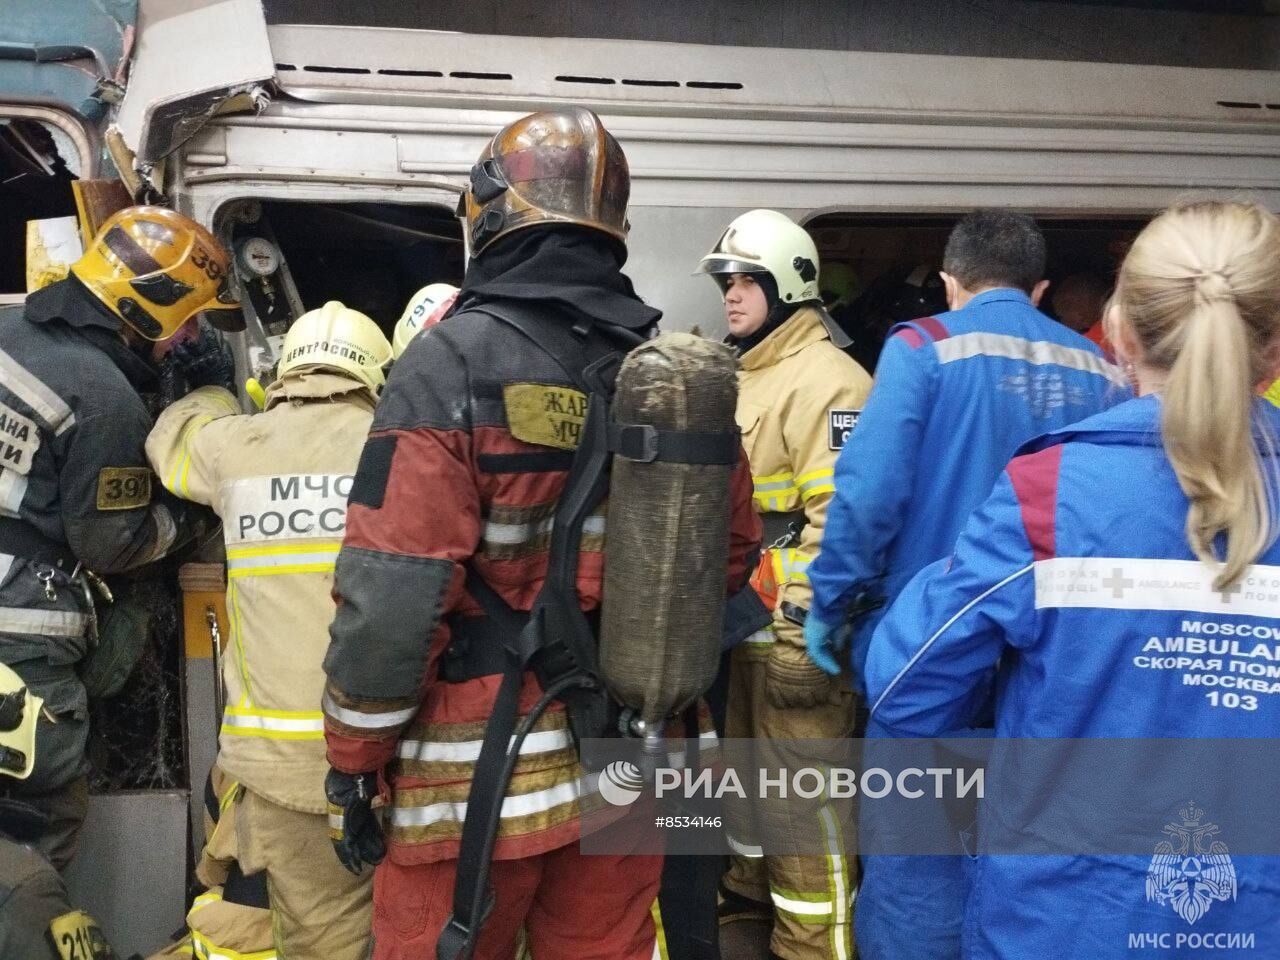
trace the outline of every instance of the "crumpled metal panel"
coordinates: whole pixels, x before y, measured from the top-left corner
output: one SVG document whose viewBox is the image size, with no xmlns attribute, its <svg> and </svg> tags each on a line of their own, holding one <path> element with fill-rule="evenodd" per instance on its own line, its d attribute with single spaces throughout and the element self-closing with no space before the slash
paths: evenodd
<svg viewBox="0 0 1280 960">
<path fill-rule="evenodd" d="M 29 100 L 50 102 L 94 124 L 105 118 L 107 105 L 123 76 L 123 67 L 131 45 L 137 13 L 138 0 L 4 0 L 3 38 L 0 42 L 0 100 Z"/>
<path fill-rule="evenodd" d="M 142 0 L 138 26 L 138 39 L 127 87 L 116 122 L 126 146 L 135 154 L 139 169 L 146 170 L 186 142 L 214 115 L 235 110 L 260 110 L 268 103 L 264 85 L 276 75 L 260 0 Z"/>
</svg>

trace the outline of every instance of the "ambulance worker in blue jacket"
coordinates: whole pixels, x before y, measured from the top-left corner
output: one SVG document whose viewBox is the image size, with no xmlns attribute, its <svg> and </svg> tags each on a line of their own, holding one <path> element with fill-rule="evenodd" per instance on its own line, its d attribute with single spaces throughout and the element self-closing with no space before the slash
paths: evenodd
<svg viewBox="0 0 1280 960">
<path fill-rule="evenodd" d="M 834 645 L 844 621 L 864 597 L 883 605 L 854 623 L 853 674 L 860 685 L 867 644 L 884 609 L 920 569 L 950 553 L 968 516 L 985 498 L 1017 447 L 1033 437 L 1086 418 L 1126 396 L 1120 370 L 1104 360 L 1096 346 L 1036 309 L 1044 290 L 1045 240 L 1032 218 L 1004 209 L 977 210 L 958 222 L 948 239 L 942 269 L 950 312 L 895 326 L 881 355 L 869 399 L 835 466 L 835 486 L 820 551 L 808 570 L 814 596 L 804 631 L 810 659 L 834 674 L 840 670 Z M 960 858 L 864 856 L 855 928 L 862 960 L 948 960 L 957 957 L 965 889 Z"/>
<path fill-rule="evenodd" d="M 965 727 L 973 697 L 999 663 L 995 720 L 996 736 L 1027 738 L 1280 738 L 1280 698 L 1242 669 L 1254 645 L 1226 646 L 1213 684 L 1185 684 L 1182 670 L 1142 668 L 1142 653 L 1153 638 L 1180 637 L 1191 631 L 1261 637 L 1280 627 L 1280 604 L 1258 586 L 1280 579 L 1278 411 L 1256 395 L 1258 387 L 1274 380 L 1280 355 L 1280 219 L 1257 205 L 1213 201 L 1173 207 L 1140 233 L 1122 268 L 1107 331 L 1140 396 L 1027 445 L 1001 475 L 991 495 L 967 522 L 952 558 L 928 566 L 905 588 L 872 639 L 865 675 L 873 722 L 896 737 L 926 737 Z M 1252 932 L 1257 955 L 1280 956 L 1280 858 L 1242 858 L 1228 871 L 1201 861 L 1152 875 L 1153 858 L 1014 856 L 979 857 L 967 903 L 962 942 L 964 958 L 1130 957 L 1130 933 L 1157 934 L 1143 943 L 1177 943 L 1176 934 L 1194 932 L 1214 948 L 1226 946 L 1232 933 Z M 1186 956 L 1175 947 L 1152 955 Z"/>
</svg>

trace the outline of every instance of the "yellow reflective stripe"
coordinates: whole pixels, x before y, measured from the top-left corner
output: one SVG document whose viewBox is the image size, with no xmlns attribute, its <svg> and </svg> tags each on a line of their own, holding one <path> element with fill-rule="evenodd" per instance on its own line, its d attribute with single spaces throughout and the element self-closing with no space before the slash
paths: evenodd
<svg viewBox="0 0 1280 960">
<path fill-rule="evenodd" d="M 834 468 L 824 468 L 798 476 L 797 481 L 802 499 L 807 501 L 813 497 L 826 493 L 834 493 Z"/>
<path fill-rule="evenodd" d="M 341 539 L 328 539 L 303 543 L 270 544 L 272 545 L 241 547 L 229 547 L 226 552 L 228 559 L 264 557 L 302 553 L 311 553 L 338 552 L 341 546 Z"/>
<path fill-rule="evenodd" d="M 834 468 L 824 468 L 803 474 L 796 478 L 797 484 L 802 488 L 812 485 L 816 481 L 834 477 Z"/>
<path fill-rule="evenodd" d="M 334 571 L 336 567 L 336 561 L 294 564 L 274 564 L 234 569 L 228 571 L 228 577 L 232 579 L 265 576 L 314 573 L 329 573 Z"/>
<path fill-rule="evenodd" d="M 215 944 L 208 938 L 196 930 L 192 930 L 192 937 L 196 955 L 203 960 L 276 960 L 277 955 L 274 948 L 254 952 L 242 953 L 226 947 L 221 947 Z"/>
<path fill-rule="evenodd" d="M 240 785 L 238 781 L 232 780 L 220 798 L 219 799 L 219 808 L 220 814 L 225 812 L 228 807 L 233 803 L 236 798 L 238 789 Z"/>
<path fill-rule="evenodd" d="M 828 853 L 826 857 L 829 869 L 829 890 L 834 911 L 829 932 L 831 955 L 836 960 L 848 960 L 852 953 L 852 927 L 850 916 L 853 900 L 856 894 L 851 884 L 847 861 L 843 851 L 842 836 L 837 819 L 831 808 L 823 806 L 819 812 L 827 842 Z"/>
<path fill-rule="evenodd" d="M 249 704 L 252 699 L 250 681 L 241 633 L 242 613 L 240 609 L 236 585 L 229 578 L 227 594 L 229 626 L 236 652 L 237 663 L 243 686 L 241 704 Z"/>
<path fill-rule="evenodd" d="M 796 548 L 781 548 L 774 551 L 775 556 L 774 563 L 775 574 L 779 583 L 786 582 L 808 582 L 807 570 L 811 563 L 811 559 L 804 555 Z"/>
<path fill-rule="evenodd" d="M 655 942 L 652 956 L 653 960 L 669 960 L 668 948 L 659 903 L 657 899 L 651 904 L 651 913 L 655 928 Z"/>
<path fill-rule="evenodd" d="M 191 909 L 188 913 L 188 919 L 198 909 L 209 904 L 222 901 L 223 897 L 221 891 L 217 890 L 211 890 L 195 897 Z"/>
<path fill-rule="evenodd" d="M 183 429 L 179 436 L 179 445 L 180 455 L 164 486 L 173 494 L 184 497 L 188 494 L 187 478 L 191 464 L 190 440 L 196 431 L 202 428 L 214 419 L 214 415 L 204 414 L 195 416 Z"/>
<path fill-rule="evenodd" d="M 222 733 L 234 736 L 247 736 L 283 740 L 322 740 L 324 735 L 323 714 L 319 711 L 291 711 L 229 706 L 224 711 Z"/>
<path fill-rule="evenodd" d="M 228 579 L 275 575 L 306 573 L 329 573 L 335 569 L 336 559 L 341 547 L 340 540 L 235 548 L 227 550 Z"/>
<path fill-rule="evenodd" d="M 770 886 L 770 896 L 775 908 L 778 912 L 787 914 L 799 922 L 810 924 L 828 924 L 835 909 L 828 893 L 813 894 Z"/>
</svg>

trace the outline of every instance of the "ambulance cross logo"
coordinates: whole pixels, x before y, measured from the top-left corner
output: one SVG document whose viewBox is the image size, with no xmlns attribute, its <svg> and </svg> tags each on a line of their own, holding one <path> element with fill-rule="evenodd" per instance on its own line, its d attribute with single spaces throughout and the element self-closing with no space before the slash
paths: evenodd
<svg viewBox="0 0 1280 960">
<path fill-rule="evenodd" d="M 1215 902 L 1235 901 L 1237 894 L 1237 876 L 1225 843 L 1213 838 L 1221 831 L 1216 824 L 1201 823 L 1205 812 L 1191 802 L 1179 811 L 1181 822 L 1167 823 L 1162 832 L 1169 838 L 1157 844 L 1146 878 L 1146 900 L 1164 906 L 1168 906 L 1189 925 L 1193 925 L 1206 914 Z"/>
</svg>

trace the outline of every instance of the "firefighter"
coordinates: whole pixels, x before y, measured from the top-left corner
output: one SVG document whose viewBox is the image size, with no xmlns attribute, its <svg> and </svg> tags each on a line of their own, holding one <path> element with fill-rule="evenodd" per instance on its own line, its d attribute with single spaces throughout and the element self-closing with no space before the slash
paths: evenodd
<svg viewBox="0 0 1280 960">
<path fill-rule="evenodd" d="M 189 535 L 193 515 L 154 488 L 142 447 L 152 420 L 138 391 L 156 383 L 156 357 L 179 328 L 200 311 L 234 306 L 224 292 L 229 257 L 204 228 L 176 212 L 156 207 L 132 207 L 109 218 L 67 278 L 30 295 L 24 305 L 0 313 L 0 661 L 11 665 L 46 703 L 38 731 L 42 765 L 20 790 L 51 819 L 40 846 L 60 869 L 71 859 L 86 803 L 84 756 L 87 734 L 87 694 L 75 668 L 97 636 L 91 591 L 99 575 L 134 569 L 166 555 Z M 232 372 L 230 357 L 214 331 L 208 330 L 173 354 L 189 383 L 227 380 Z"/>
<path fill-rule="evenodd" d="M 617 355 L 653 331 L 661 314 L 640 301 L 624 274 L 629 169 L 620 146 L 591 111 L 575 107 L 523 117 L 502 130 L 481 153 L 462 203 L 471 259 L 452 319 L 413 341 L 392 370 L 351 490 L 348 528 L 337 566 L 338 613 L 332 626 L 324 704 L 337 854 L 352 870 L 376 862 L 373 933 L 377 960 L 465 956 L 480 917 L 449 910 L 479 864 L 458 858 L 465 830 L 484 824 L 473 800 L 490 805 L 498 827 L 491 878 L 496 899 L 474 945 L 477 960 L 512 957 L 521 924 L 538 960 L 649 960 L 656 932 L 650 913 L 663 863 L 660 855 L 581 856 L 578 848 L 580 767 L 570 721 L 580 715 L 557 697 L 522 744 L 505 798 L 470 796 L 490 717 L 506 708 L 525 716 L 543 691 L 534 671 L 496 676 L 543 586 L 559 581 L 584 611 L 596 611 L 601 601 L 605 516 L 598 510 L 580 525 L 576 570 L 570 576 L 549 564 L 549 537 L 583 422 L 587 363 Z M 735 468 L 728 586 L 745 588 L 749 553 L 759 540 L 744 463 Z M 386 847 L 372 805 L 379 795 L 387 802 Z"/>
<path fill-rule="evenodd" d="M 438 323 L 452 307 L 458 294 L 458 288 L 448 283 L 432 283 L 417 291 L 406 306 L 394 329 L 391 341 L 394 359 L 398 359 L 415 336 L 422 331 Z"/>
<path fill-rule="evenodd" d="M 30 777 L 37 767 L 37 723 L 44 706 L 41 699 L 31 694 L 23 680 L 10 668 L 0 663 L 0 957 L 18 960 L 110 960 L 115 956 L 97 924 L 86 912 L 72 910 L 62 876 L 31 842 L 43 833 L 47 818 L 41 811 L 11 794 L 12 786 Z"/>
<path fill-rule="evenodd" d="M 323 720 L 318 708 L 323 687 L 322 663 L 333 613 L 333 568 L 345 526 L 346 500 L 391 352 L 390 343 L 370 318 L 333 301 L 300 317 L 286 333 L 276 379 L 267 390 L 264 413 L 244 416 L 231 392 L 211 386 L 196 391 L 164 410 L 147 442 L 147 454 L 164 487 L 176 496 L 212 507 L 222 520 L 228 567 L 227 607 L 231 613 L 230 654 L 223 660 L 226 701 L 220 736 L 219 767 L 241 785 L 234 800 L 239 861 L 246 874 L 266 870 L 279 952 L 292 960 L 362 958 L 367 945 L 371 891 L 368 878 L 353 877 L 333 860 L 327 841 Z"/>
<path fill-rule="evenodd" d="M 735 219 L 701 262 L 700 271 L 711 275 L 722 289 L 730 340 L 740 355 L 738 418 L 753 475 L 755 508 L 763 515 L 765 551 L 752 582 L 773 612 L 772 625 L 741 644 L 732 654 L 726 733 L 730 737 L 788 740 L 845 737 L 852 732 L 854 697 L 848 684 L 829 676 L 807 657 L 802 632 L 811 597 L 806 571 L 817 550 L 832 493 L 835 460 L 856 421 L 872 382 L 868 374 L 841 350 L 849 342 L 821 305 L 816 248 L 808 233 L 780 212 L 756 209 Z M 846 854 L 853 837 L 833 840 L 826 857 L 735 855 L 722 882 L 722 922 L 760 916 L 773 918 L 772 954 L 789 960 L 851 956 L 854 869 Z M 845 830 L 851 826 L 851 811 L 842 809 L 834 819 Z"/>
<path fill-rule="evenodd" d="M 206 780 L 204 812 L 205 842 L 195 869 L 196 878 L 205 890 L 194 898 L 186 917 L 186 932 L 177 940 L 151 956 L 148 960 L 189 960 L 193 957 L 225 957 L 237 960 L 277 960 L 265 870 L 246 876 L 239 862 L 236 817 L 238 799 L 243 788 L 215 764 Z"/>
</svg>

